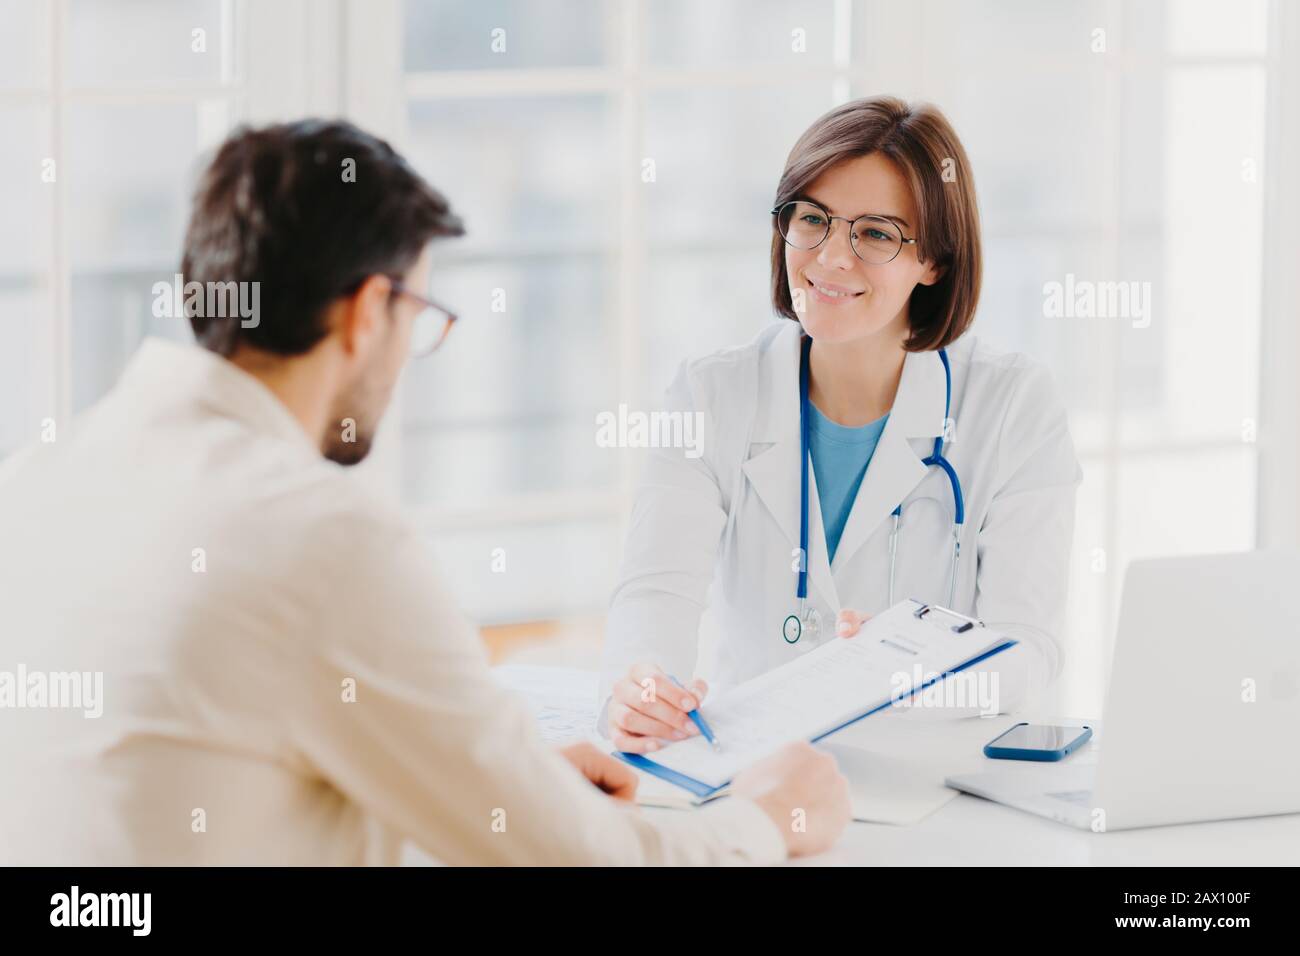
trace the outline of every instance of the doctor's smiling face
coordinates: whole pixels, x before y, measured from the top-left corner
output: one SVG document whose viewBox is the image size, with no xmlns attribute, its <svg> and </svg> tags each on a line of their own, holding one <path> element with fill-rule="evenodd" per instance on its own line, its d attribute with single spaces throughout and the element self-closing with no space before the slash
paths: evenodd
<svg viewBox="0 0 1300 956">
<path fill-rule="evenodd" d="M 934 285 L 942 271 L 934 263 L 919 261 L 916 244 L 904 241 L 915 237 L 918 218 L 911 191 L 897 165 L 880 152 L 845 160 L 822 173 L 797 198 L 804 201 L 785 215 L 796 220 L 785 224 L 787 238 L 809 233 L 811 242 L 824 230 L 829 212 L 830 233 L 814 248 L 802 249 L 787 241 L 785 248 L 785 266 L 793 304 L 805 329 L 814 340 L 828 344 L 875 337 L 897 344 L 909 338 L 909 302 L 916 285 Z"/>
<path fill-rule="evenodd" d="M 964 148 L 946 117 L 932 104 L 912 104 L 888 95 L 847 102 L 817 119 L 794 144 L 778 184 L 772 209 L 771 280 L 772 304 L 777 315 L 800 322 L 816 343 L 860 347 L 833 349 L 853 365 L 862 352 L 875 353 L 877 345 L 905 351 L 937 350 L 959 338 L 972 321 L 980 290 L 982 261 L 978 210 L 972 172 Z"/>
</svg>

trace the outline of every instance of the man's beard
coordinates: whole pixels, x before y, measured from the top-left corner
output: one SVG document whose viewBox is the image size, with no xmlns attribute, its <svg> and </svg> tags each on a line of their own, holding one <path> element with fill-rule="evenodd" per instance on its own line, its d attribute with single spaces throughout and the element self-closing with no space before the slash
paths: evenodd
<svg viewBox="0 0 1300 956">
<path fill-rule="evenodd" d="M 367 457 L 372 447 L 373 437 L 371 433 L 362 433 L 358 431 L 354 440 L 350 441 L 344 440 L 342 428 L 338 432 L 332 433 L 326 442 L 323 452 L 324 457 L 339 464 L 347 466 L 358 464 Z"/>
<path fill-rule="evenodd" d="M 366 458 L 372 447 L 375 429 L 373 417 L 366 412 L 374 395 L 368 395 L 364 384 L 359 383 L 335 403 L 321 453 L 328 459 L 345 466 L 358 464 Z"/>
</svg>

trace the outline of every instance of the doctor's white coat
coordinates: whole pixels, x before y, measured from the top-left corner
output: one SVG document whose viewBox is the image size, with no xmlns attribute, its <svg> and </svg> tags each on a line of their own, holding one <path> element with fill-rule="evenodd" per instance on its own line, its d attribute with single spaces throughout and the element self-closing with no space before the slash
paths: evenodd
<svg viewBox="0 0 1300 956">
<path fill-rule="evenodd" d="M 784 618 L 797 611 L 795 566 L 799 539 L 800 445 L 798 376 L 800 326 L 784 319 L 767 327 L 748 344 L 682 364 L 667 394 L 667 410 L 703 414 L 702 455 L 689 458 L 682 448 L 652 448 L 632 513 L 625 555 L 608 620 L 599 696 L 603 706 L 613 684 L 634 662 L 651 662 L 683 680 L 702 675 L 716 687 L 740 683 L 803 653 L 781 637 Z M 967 509 L 952 609 L 978 617 L 1022 642 L 1001 657 L 1000 710 L 1013 710 L 1059 674 L 1076 491 L 1082 477 L 1062 404 L 1044 367 L 1023 355 L 994 351 L 968 333 L 947 348 L 952 370 L 952 427 L 943 449 L 960 478 Z M 836 614 L 845 607 L 873 615 L 888 604 L 888 543 L 892 509 L 902 501 L 894 600 L 911 597 L 947 606 L 954 501 L 943 470 L 923 465 L 944 425 L 945 380 L 938 352 L 907 353 L 892 410 L 848 518 L 833 563 L 829 561 L 813 472 L 809 469 L 808 599 L 821 612 L 823 640 L 832 640 Z M 703 660 L 697 660 L 702 613 L 709 604 L 718 639 Z"/>
</svg>

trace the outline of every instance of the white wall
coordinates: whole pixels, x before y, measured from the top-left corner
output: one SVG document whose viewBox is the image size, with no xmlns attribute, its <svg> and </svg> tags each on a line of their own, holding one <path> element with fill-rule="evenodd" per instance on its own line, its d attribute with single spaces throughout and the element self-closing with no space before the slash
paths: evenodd
<svg viewBox="0 0 1300 956">
<path fill-rule="evenodd" d="M 43 420 L 63 421 L 104 392 L 144 333 L 185 336 L 186 329 L 148 316 L 148 287 L 176 269 L 188 190 L 199 156 L 237 122 L 341 113 L 394 140 L 467 217 L 469 238 L 440 251 L 436 293 L 463 312 L 452 346 L 411 370 L 373 472 L 404 488 L 469 608 L 487 621 L 600 612 L 612 582 L 636 462 L 633 453 L 595 447 L 596 412 L 652 402 L 680 358 L 746 339 L 767 320 L 767 211 L 785 154 L 802 128 L 837 101 L 882 91 L 934 101 L 949 114 L 972 156 L 984 221 L 987 267 L 977 332 L 1048 362 L 1067 400 L 1085 473 L 1076 538 L 1063 707 L 1080 713 L 1098 709 L 1123 568 L 1136 556 L 1298 543 L 1296 340 L 1299 187 L 1280 170 L 1298 168 L 1297 8 L 1270 2 L 970 2 L 591 0 L 432 2 L 161 0 L 0 2 L 0 205 L 13 212 L 0 223 L 0 455 L 38 437 Z M 1150 320 L 1045 317 L 1043 284 L 1064 278 L 1150 283 Z M 491 573 L 491 552 L 506 548 L 509 573 Z M 45 160 L 56 160 L 57 180 L 41 181 Z M 505 290 L 506 312 L 492 311 L 494 290 Z M 505 52 L 491 49 L 496 28 L 505 30 Z M 206 50 L 193 50 L 193 30 L 205 30 Z M 644 160 L 655 161 L 655 181 L 642 181 Z"/>
</svg>

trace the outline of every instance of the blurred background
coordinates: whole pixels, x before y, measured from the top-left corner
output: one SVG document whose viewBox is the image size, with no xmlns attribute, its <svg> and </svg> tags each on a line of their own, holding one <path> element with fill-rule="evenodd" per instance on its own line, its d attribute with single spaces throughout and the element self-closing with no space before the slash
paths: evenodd
<svg viewBox="0 0 1300 956">
<path fill-rule="evenodd" d="M 680 360 L 749 339 L 772 318 L 768 296 L 769 209 L 787 150 L 814 118 L 843 100 L 882 92 L 938 103 L 954 124 L 974 164 L 987 256 L 976 333 L 1048 363 L 1066 400 L 1085 479 L 1080 492 L 1061 711 L 1092 715 L 1100 711 L 1124 568 L 1134 557 L 1300 544 L 1297 383 L 1300 252 L 1300 5 L 1286 0 L 784 0 L 0 0 L 0 458 L 39 438 L 43 421 L 63 423 L 105 394 L 144 335 L 191 338 L 184 322 L 150 316 L 151 286 L 176 272 L 189 192 L 203 156 L 237 123 L 340 114 L 393 141 L 465 216 L 469 237 L 438 250 L 434 295 L 464 316 L 446 349 L 406 372 L 398 407 L 367 470 L 400 491 L 424 527 L 463 606 L 482 623 L 495 660 L 594 666 L 639 463 L 636 451 L 601 448 L 593 440 L 598 411 L 653 407 Z M 1044 285 L 1067 279 L 1151 283 L 1150 320 L 1046 317 Z"/>
</svg>

